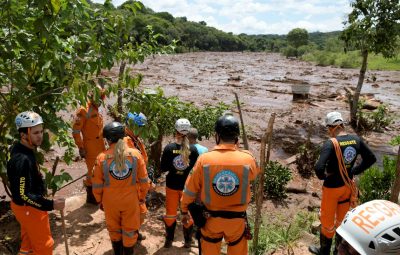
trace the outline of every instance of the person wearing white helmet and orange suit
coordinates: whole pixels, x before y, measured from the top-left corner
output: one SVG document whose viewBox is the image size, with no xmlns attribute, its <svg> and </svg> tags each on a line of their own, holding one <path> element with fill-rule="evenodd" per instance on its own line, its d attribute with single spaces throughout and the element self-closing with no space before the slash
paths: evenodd
<svg viewBox="0 0 400 255">
<path fill-rule="evenodd" d="M 191 126 L 189 120 L 181 118 L 176 121 L 175 126 L 176 133 L 175 134 L 175 142 L 169 144 L 164 148 L 161 160 L 161 172 L 168 172 L 166 179 L 166 216 L 165 214 L 164 219 L 166 230 L 166 238 L 164 246 L 166 248 L 170 248 L 174 239 L 174 235 L 176 226 L 177 211 L 184 187 L 186 179 L 196 162 L 199 155 L 195 145 L 190 145 L 187 135 Z M 189 248 L 192 242 L 193 228 L 193 220 L 189 220 L 183 223 L 184 243 L 184 248 Z"/>
<path fill-rule="evenodd" d="M 104 92 L 101 92 L 99 100 L 95 100 L 93 93 L 91 95 L 86 107 L 80 107 L 76 113 L 73 125 L 72 132 L 75 143 L 79 150 L 79 155 L 84 158 L 87 166 L 87 174 L 86 178 L 83 182 L 86 188 L 87 196 L 87 203 L 96 204 L 96 202 L 93 196 L 91 178 L 95 161 L 98 154 L 105 150 L 105 146 L 102 133 L 103 127 L 103 118 L 99 111 L 99 107 L 105 96 Z"/>
<path fill-rule="evenodd" d="M 142 113 L 137 114 L 136 112 L 134 113 L 128 112 L 126 119 L 126 126 L 125 128 L 126 136 L 124 140 L 127 144 L 129 148 L 138 149 L 142 155 L 147 167 L 148 161 L 148 157 L 145 146 L 143 140 L 139 137 L 142 128 L 147 124 L 147 120 L 146 116 Z M 146 215 L 148 210 L 144 201 L 140 205 L 140 225 L 143 225 Z M 138 232 L 138 241 L 145 240 L 147 237 Z M 149 178 L 149 184 L 151 189 L 152 184 L 151 180 Z"/>
<path fill-rule="evenodd" d="M 331 139 L 325 142 L 321 148 L 320 155 L 315 167 L 315 171 L 318 178 L 323 181 L 322 194 L 320 213 L 321 228 L 320 237 L 320 247 L 310 246 L 309 251 L 314 254 L 329 255 L 336 228 L 340 225 L 345 215 L 350 208 L 353 197 L 359 195 L 354 193 L 354 186 L 353 176 L 363 172 L 375 163 L 376 158 L 373 153 L 361 138 L 355 135 L 348 134 L 345 129 L 342 115 L 338 112 L 331 112 L 327 114 L 325 122 Z M 340 235 L 336 235 L 336 243 L 340 243 L 341 238 Z M 362 160 L 359 164 L 355 164 L 359 154 Z M 337 254 L 337 245 L 333 254 Z"/>
<path fill-rule="evenodd" d="M 11 147 L 11 157 L 7 164 L 7 173 L 10 184 L 10 188 L 12 196 L 11 208 L 15 216 L 21 227 L 21 244 L 19 254 L 52 255 L 54 241 L 51 235 L 48 213 L 47 211 L 58 210 L 62 210 L 65 205 L 65 198 L 60 198 L 52 200 L 45 198 L 46 190 L 39 167 L 34 154 L 37 148 L 42 144 L 43 138 L 43 120 L 37 113 L 30 111 L 19 113 L 15 120 L 16 126 L 20 136 L 20 141 Z"/>
<path fill-rule="evenodd" d="M 342 223 L 336 231 L 343 238 L 338 245 L 338 255 L 381 255 L 400 254 L 400 205 L 384 200 L 374 200 L 365 203 L 348 212 L 345 217 Z"/>
<path fill-rule="evenodd" d="M 202 253 L 208 255 L 217 255 L 221 254 L 221 243 L 223 238 L 228 244 L 227 255 L 243 255 L 248 254 L 248 241 L 251 237 L 247 222 L 247 218 L 246 211 L 250 202 L 251 194 L 251 181 L 255 180 L 260 170 L 253 155 L 248 151 L 238 149 L 238 138 L 240 134 L 239 123 L 234 116 L 226 114 L 218 119 L 215 124 L 215 133 L 216 145 L 212 151 L 201 155 L 186 182 L 183 197 L 181 203 L 181 211 L 185 218 L 190 218 L 188 213 L 190 207 L 199 195 L 204 206 L 202 209 L 190 210 L 196 221 L 197 226 L 200 227 L 200 245 Z M 203 224 L 198 224 L 200 221 L 196 214 L 203 218 Z"/>
<path fill-rule="evenodd" d="M 96 201 L 103 207 L 106 222 L 115 255 L 132 255 L 134 246 L 137 242 L 138 232 L 140 225 L 140 211 L 139 204 L 143 202 L 146 196 L 149 185 L 147 172 L 145 163 L 141 154 L 137 149 L 128 148 L 124 141 L 125 133 L 125 128 L 121 123 L 115 122 L 111 122 L 104 127 L 103 133 L 110 147 L 105 151 L 98 155 L 95 165 L 93 177 L 93 191 Z"/>
</svg>

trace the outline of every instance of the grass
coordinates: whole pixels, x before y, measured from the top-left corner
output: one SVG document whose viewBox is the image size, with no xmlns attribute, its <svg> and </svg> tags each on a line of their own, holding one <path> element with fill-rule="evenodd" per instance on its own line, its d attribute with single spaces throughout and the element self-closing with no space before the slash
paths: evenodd
<svg viewBox="0 0 400 255">
<path fill-rule="evenodd" d="M 280 249 L 286 250 L 286 254 L 294 254 L 293 249 L 300 238 L 303 232 L 311 232 L 311 228 L 312 224 L 318 217 L 317 213 L 312 212 L 300 211 L 289 223 L 287 215 L 279 215 L 274 217 L 270 215 L 263 218 L 263 223 L 260 228 L 259 235 L 259 242 L 258 249 L 255 251 L 251 241 L 250 248 L 251 254 L 260 255 L 271 252 L 275 250 Z"/>
<path fill-rule="evenodd" d="M 317 65 L 326 66 L 330 65 L 339 67 L 344 68 L 359 68 L 361 65 L 361 57 L 359 51 L 352 51 L 345 53 L 339 52 L 315 51 L 310 53 L 305 54 L 302 58 L 303 60 L 316 63 Z M 400 54 L 395 57 L 391 59 L 386 59 L 380 54 L 370 54 L 368 57 L 368 70 L 383 70 L 400 71 Z"/>
</svg>

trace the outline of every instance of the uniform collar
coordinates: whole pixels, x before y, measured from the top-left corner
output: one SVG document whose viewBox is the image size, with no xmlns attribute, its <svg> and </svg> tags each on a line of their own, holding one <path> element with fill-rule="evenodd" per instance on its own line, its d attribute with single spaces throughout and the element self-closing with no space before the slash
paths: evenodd
<svg viewBox="0 0 400 255">
<path fill-rule="evenodd" d="M 237 150 L 236 144 L 218 144 L 220 145 L 216 145 L 214 148 L 214 150 Z"/>
</svg>

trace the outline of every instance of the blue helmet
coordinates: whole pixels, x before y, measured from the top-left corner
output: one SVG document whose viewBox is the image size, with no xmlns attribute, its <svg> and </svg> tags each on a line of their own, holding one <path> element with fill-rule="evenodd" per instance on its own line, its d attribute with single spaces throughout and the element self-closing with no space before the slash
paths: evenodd
<svg viewBox="0 0 400 255">
<path fill-rule="evenodd" d="M 147 120 L 146 116 L 142 113 L 137 114 L 135 111 L 133 114 L 130 112 L 128 112 L 126 119 L 126 121 L 127 125 L 130 121 L 132 122 L 140 127 L 142 127 L 146 125 L 147 124 Z"/>
</svg>

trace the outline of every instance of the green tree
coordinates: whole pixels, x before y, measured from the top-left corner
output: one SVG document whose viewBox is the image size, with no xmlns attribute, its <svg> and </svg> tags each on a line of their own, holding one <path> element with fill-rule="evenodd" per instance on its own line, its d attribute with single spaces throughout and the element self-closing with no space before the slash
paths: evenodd
<svg viewBox="0 0 400 255">
<path fill-rule="evenodd" d="M 368 55 L 372 52 L 377 54 L 381 53 L 386 58 L 394 57 L 396 50 L 399 46 L 398 24 L 400 19 L 400 6 L 398 0 L 356 0 L 351 3 L 352 11 L 348 17 L 347 26 L 341 35 L 341 39 L 345 42 L 347 48 L 354 47 L 360 50 L 362 58 L 362 63 L 356 89 L 354 95 L 349 95 L 350 111 L 351 123 L 354 128 L 357 128 L 357 107 L 367 67 Z"/>
<path fill-rule="evenodd" d="M 288 44 L 292 46 L 297 49 L 299 47 L 303 45 L 307 45 L 308 43 L 308 33 L 306 29 L 298 28 L 294 28 L 296 29 L 293 29 L 288 33 L 287 38 Z"/>
</svg>

